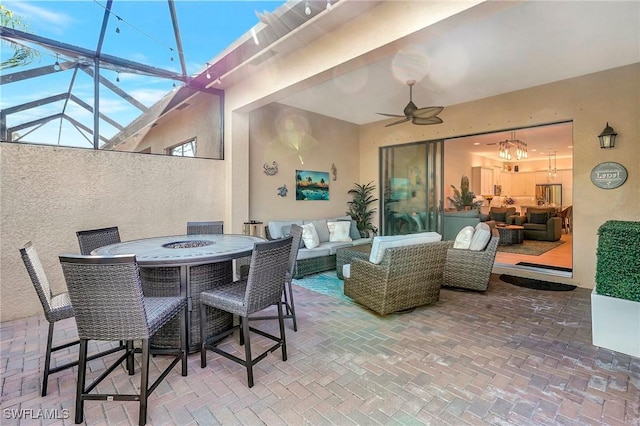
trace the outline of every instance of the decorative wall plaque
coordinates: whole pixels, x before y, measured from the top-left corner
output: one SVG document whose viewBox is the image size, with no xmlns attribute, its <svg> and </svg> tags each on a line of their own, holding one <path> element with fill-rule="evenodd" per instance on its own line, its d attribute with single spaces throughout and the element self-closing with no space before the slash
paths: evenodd
<svg viewBox="0 0 640 426">
<path fill-rule="evenodd" d="M 613 189 L 622 186 L 627 178 L 627 171 L 625 167 L 618 163 L 614 162 L 605 162 L 597 165 L 592 169 L 590 177 L 593 184 L 598 187 L 604 189 Z"/>
</svg>

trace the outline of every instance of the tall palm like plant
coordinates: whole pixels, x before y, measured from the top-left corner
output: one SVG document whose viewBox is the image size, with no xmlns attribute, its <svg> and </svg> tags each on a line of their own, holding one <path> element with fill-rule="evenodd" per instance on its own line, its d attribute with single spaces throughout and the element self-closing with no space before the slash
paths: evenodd
<svg viewBox="0 0 640 426">
<path fill-rule="evenodd" d="M 23 65 L 27 65 L 32 62 L 34 58 L 39 57 L 39 52 L 28 47 L 3 39 L 1 42 L 13 49 L 13 55 L 10 57 L 0 62 L 0 69 L 4 70 L 5 69 L 14 68 Z M 6 27 L 18 29 L 26 31 L 28 27 L 19 17 L 13 14 L 13 12 L 2 5 L 0 5 L 0 24 Z"/>
<path fill-rule="evenodd" d="M 348 191 L 348 194 L 353 195 L 353 200 L 348 202 L 349 210 L 347 213 L 350 217 L 356 221 L 357 227 L 361 234 L 368 230 L 373 230 L 373 226 L 371 222 L 373 215 L 377 209 L 375 208 L 370 208 L 370 205 L 378 201 L 379 200 L 372 195 L 376 188 L 372 181 L 366 184 L 361 184 L 355 183 L 353 188 Z"/>
</svg>

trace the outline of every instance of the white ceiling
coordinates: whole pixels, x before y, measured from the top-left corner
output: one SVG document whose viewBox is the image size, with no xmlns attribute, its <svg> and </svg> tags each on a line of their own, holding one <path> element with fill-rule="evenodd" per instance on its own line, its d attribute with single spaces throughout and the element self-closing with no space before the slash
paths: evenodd
<svg viewBox="0 0 640 426">
<path fill-rule="evenodd" d="M 392 55 L 279 100 L 280 103 L 361 125 L 385 119 L 377 112 L 401 114 L 409 99 L 409 90 L 405 80 L 418 80 L 413 89 L 413 101 L 419 107 L 438 105 L 446 107 L 439 117 L 447 122 L 447 106 L 483 98 L 613 68 L 640 62 L 640 1 L 533 1 L 529 2 L 483 3 L 442 23 L 442 29 L 428 28 L 406 40 Z M 571 156 L 571 125 L 518 131 L 516 136 L 529 144 L 530 149 L 558 151 L 558 156 Z M 489 154 L 495 157 L 498 147 L 486 145 L 510 137 L 507 132 L 501 135 L 486 135 L 470 141 L 470 149 L 481 155 Z M 380 125 L 391 123 L 394 119 L 386 119 Z M 409 121 L 398 126 L 413 126 Z"/>
</svg>

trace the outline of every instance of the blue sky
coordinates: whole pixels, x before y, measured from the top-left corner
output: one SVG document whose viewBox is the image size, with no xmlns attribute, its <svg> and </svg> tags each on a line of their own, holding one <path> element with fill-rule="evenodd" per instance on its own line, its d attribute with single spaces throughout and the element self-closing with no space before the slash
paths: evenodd
<svg viewBox="0 0 640 426">
<path fill-rule="evenodd" d="M 200 72 L 213 58 L 259 22 L 255 12 L 273 11 L 285 1 L 198 1 L 176 0 L 175 4 L 187 70 L 190 75 Z M 106 54 L 181 73 L 181 67 L 167 0 L 139 1 L 114 0 L 102 50 Z M 91 50 L 96 49 L 107 0 L 55 1 L 23 1 L 3 0 L 3 5 L 12 11 L 28 25 L 28 31 L 37 35 Z M 67 91 L 72 77 L 72 71 L 62 71 L 51 75 L 3 85 L 0 101 L 2 109 Z M 145 105 L 150 106 L 173 89 L 173 81 L 102 70 L 102 75 L 118 85 Z M 107 89 L 101 88 L 101 111 L 124 126 L 140 114 L 138 110 Z M 9 126 L 61 112 L 62 103 L 54 103 L 26 111 L 20 115 L 14 114 L 7 119 Z M 57 143 L 60 121 L 56 120 L 29 134 L 25 139 L 35 142 Z M 79 73 L 71 93 L 93 105 L 93 82 L 87 74 Z M 56 62 L 56 55 L 41 49 L 41 57 L 28 66 L 2 71 L 6 74 L 52 64 Z M 66 137 L 64 145 L 86 146 L 89 142 L 80 135 L 71 136 L 78 131 L 63 120 L 62 131 Z M 92 127 L 92 115 L 84 109 L 70 104 L 68 114 L 80 119 L 82 123 Z M 112 137 L 117 131 L 108 124 L 101 123 L 101 135 Z M 10 52 L 3 44 L 1 56 L 5 59 Z M 59 62 L 67 60 L 60 56 Z"/>
</svg>

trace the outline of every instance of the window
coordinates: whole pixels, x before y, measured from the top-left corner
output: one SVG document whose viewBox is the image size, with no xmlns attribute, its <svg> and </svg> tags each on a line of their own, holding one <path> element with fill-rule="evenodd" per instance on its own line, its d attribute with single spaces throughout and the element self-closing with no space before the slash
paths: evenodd
<svg viewBox="0 0 640 426">
<path fill-rule="evenodd" d="M 167 154 L 172 156 L 195 157 L 196 153 L 196 138 L 187 141 L 175 146 L 171 147 L 167 149 Z"/>
</svg>

